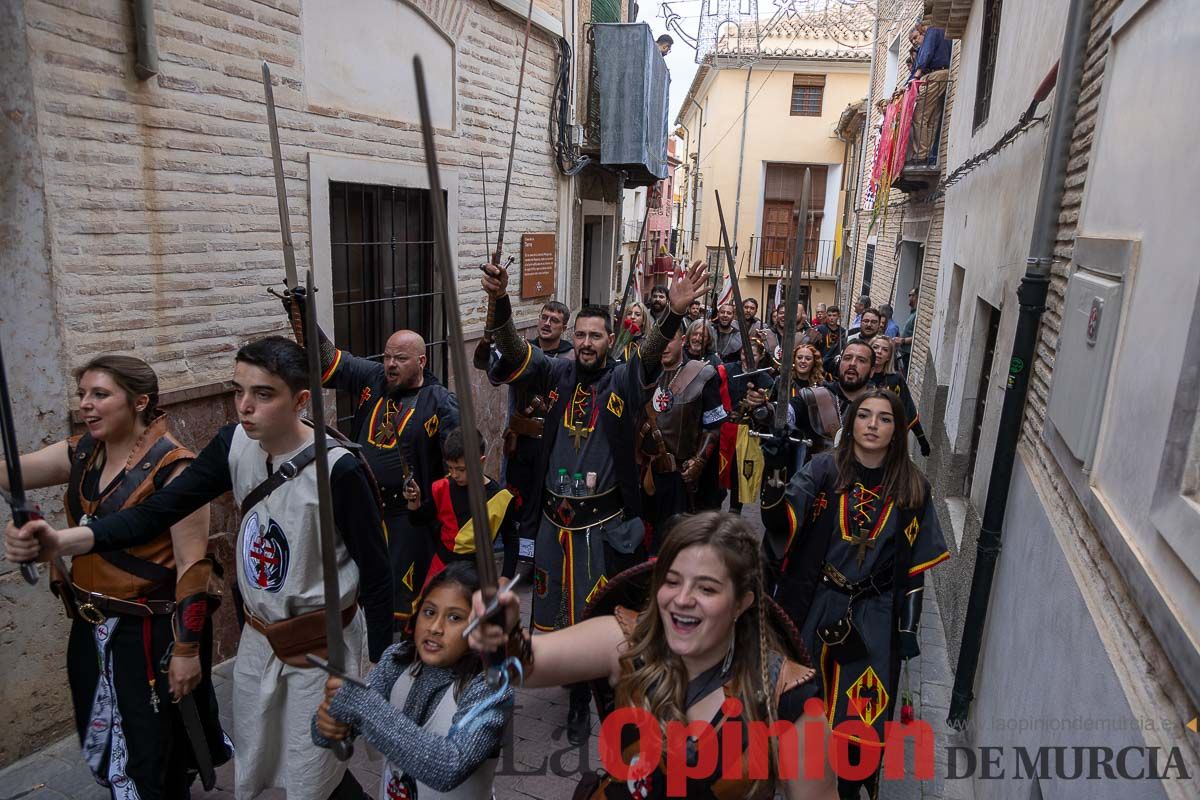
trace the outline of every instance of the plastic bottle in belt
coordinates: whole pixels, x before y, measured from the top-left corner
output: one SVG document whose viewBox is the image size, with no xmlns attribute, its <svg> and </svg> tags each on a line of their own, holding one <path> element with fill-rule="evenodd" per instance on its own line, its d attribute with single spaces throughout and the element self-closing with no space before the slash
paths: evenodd
<svg viewBox="0 0 1200 800">
<path fill-rule="evenodd" d="M 572 495 L 576 497 L 584 497 L 588 494 L 582 473 L 575 473 L 573 478 L 572 487 Z"/>
<path fill-rule="evenodd" d="M 559 468 L 556 486 L 556 493 L 561 496 L 571 496 L 571 482 L 566 468 Z"/>
</svg>

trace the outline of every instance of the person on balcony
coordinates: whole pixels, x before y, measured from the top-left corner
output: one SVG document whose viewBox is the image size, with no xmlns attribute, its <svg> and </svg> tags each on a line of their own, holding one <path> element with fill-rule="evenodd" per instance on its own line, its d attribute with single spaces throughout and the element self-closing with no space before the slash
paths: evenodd
<svg viewBox="0 0 1200 800">
<path fill-rule="evenodd" d="M 940 128 L 940 121 L 948 79 L 951 54 L 951 43 L 946 39 L 944 29 L 930 27 L 923 23 L 918 23 L 910 34 L 910 42 L 918 48 L 909 80 L 921 80 L 923 84 L 914 114 L 908 162 L 928 166 L 936 166 L 937 154 L 936 142 Z"/>
</svg>

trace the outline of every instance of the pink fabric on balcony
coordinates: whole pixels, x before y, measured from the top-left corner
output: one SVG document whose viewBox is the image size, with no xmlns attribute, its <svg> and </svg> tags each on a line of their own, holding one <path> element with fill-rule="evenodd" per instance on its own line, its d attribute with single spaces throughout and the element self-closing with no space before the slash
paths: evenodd
<svg viewBox="0 0 1200 800">
<path fill-rule="evenodd" d="M 887 106 L 882 127 L 880 139 L 875 155 L 875 161 L 873 167 L 871 182 L 877 186 L 880 182 L 885 172 L 889 170 L 896 116 L 898 112 L 898 104 L 892 103 Z"/>
<path fill-rule="evenodd" d="M 889 174 L 894 176 L 903 169 L 914 118 L 914 110 L 918 96 L 925 82 L 924 80 L 915 80 L 910 82 L 902 98 L 895 104 L 900 106 L 900 115 L 895 140 L 893 145 L 889 167 Z"/>
</svg>

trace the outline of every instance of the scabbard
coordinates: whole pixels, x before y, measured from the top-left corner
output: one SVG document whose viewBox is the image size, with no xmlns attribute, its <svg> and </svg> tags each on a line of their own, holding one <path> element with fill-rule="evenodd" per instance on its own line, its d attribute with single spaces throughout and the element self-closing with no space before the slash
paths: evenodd
<svg viewBox="0 0 1200 800">
<path fill-rule="evenodd" d="M 177 705 L 195 760 L 202 785 L 205 791 L 210 791 L 214 788 L 216 781 L 215 771 L 210 750 L 194 696 L 190 693 L 180 700 Z"/>
</svg>

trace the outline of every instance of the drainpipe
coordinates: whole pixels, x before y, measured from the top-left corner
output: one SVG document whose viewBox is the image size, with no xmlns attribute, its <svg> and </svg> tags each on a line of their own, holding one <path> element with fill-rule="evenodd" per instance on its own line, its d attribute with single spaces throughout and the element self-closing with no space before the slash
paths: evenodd
<svg viewBox="0 0 1200 800">
<path fill-rule="evenodd" d="M 738 236 L 740 212 L 740 202 L 742 191 L 743 170 L 745 149 L 745 144 L 748 120 L 749 91 L 753 65 L 748 65 L 745 87 L 743 108 L 737 179 L 737 183 L 735 195 L 735 208 L 731 246 L 733 254 L 737 256 L 738 246 Z"/>
<path fill-rule="evenodd" d="M 158 73 L 158 50 L 153 0 L 135 0 L 133 5 L 136 41 L 135 73 L 139 80 L 147 80 Z"/>
<path fill-rule="evenodd" d="M 969 713 L 995 569 L 1001 547 L 1003 525 L 1028 387 L 1028 380 L 1035 356 L 1041 317 L 1045 309 L 1066 173 L 1092 13 L 1091 0 L 1071 0 L 1061 55 L 1047 151 L 1042 170 L 1027 268 L 1017 292 L 1019 314 L 988 490 L 948 718 L 948 724 L 962 730 Z"/>
<path fill-rule="evenodd" d="M 699 184 L 701 172 L 700 168 L 702 141 L 702 135 L 704 124 L 703 117 L 704 111 L 694 98 L 688 97 L 689 101 L 696 106 L 699 113 L 699 120 L 697 136 L 697 149 L 695 157 L 695 169 L 692 181 L 692 224 L 689 251 L 688 256 L 690 261 L 695 259 L 695 244 L 698 240 L 698 228 L 697 217 Z"/>
</svg>

